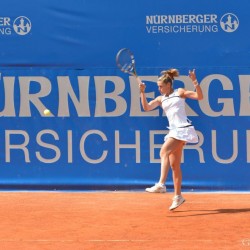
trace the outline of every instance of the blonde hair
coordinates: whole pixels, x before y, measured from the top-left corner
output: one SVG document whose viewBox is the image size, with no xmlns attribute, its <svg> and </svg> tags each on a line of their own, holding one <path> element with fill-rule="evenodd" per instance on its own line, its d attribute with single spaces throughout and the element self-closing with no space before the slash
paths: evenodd
<svg viewBox="0 0 250 250">
<path fill-rule="evenodd" d="M 174 78 L 179 76 L 179 71 L 176 69 L 172 69 L 174 68 L 166 70 L 165 70 L 161 72 L 161 76 L 158 79 L 158 81 L 162 81 L 162 82 L 166 83 L 170 82 L 172 85 Z"/>
</svg>

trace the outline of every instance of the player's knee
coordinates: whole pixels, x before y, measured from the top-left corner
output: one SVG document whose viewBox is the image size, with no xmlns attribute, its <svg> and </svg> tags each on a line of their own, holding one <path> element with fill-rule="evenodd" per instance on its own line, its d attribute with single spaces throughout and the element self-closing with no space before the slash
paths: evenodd
<svg viewBox="0 0 250 250">
<path fill-rule="evenodd" d="M 160 158 L 163 159 L 161 158 L 165 158 L 169 157 L 169 156 L 171 152 L 172 151 L 166 150 L 161 150 L 160 153 Z"/>
<path fill-rule="evenodd" d="M 180 162 L 174 162 L 172 163 L 171 164 L 171 169 L 174 171 L 179 171 L 180 167 Z"/>
</svg>

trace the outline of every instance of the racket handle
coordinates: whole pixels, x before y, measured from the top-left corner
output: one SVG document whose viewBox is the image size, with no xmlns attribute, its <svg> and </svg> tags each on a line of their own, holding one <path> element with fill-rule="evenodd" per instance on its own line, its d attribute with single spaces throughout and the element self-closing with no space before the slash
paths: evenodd
<svg viewBox="0 0 250 250">
<path fill-rule="evenodd" d="M 136 80 L 138 84 L 144 84 L 139 77 L 140 76 L 136 76 Z"/>
</svg>

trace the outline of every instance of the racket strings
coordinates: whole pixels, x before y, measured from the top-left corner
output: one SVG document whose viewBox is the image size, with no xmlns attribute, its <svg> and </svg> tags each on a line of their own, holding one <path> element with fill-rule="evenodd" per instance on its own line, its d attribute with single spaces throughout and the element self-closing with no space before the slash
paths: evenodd
<svg viewBox="0 0 250 250">
<path fill-rule="evenodd" d="M 132 55 L 126 50 L 122 51 L 120 51 L 122 52 L 118 55 L 117 60 L 118 65 L 122 71 L 127 72 L 134 73 L 135 71 L 134 67 L 135 61 L 133 55 Z"/>
</svg>

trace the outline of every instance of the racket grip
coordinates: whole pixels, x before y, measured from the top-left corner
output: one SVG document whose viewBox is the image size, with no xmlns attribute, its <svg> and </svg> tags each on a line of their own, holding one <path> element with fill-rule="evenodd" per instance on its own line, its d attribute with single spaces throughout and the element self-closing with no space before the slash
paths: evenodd
<svg viewBox="0 0 250 250">
<path fill-rule="evenodd" d="M 138 84 L 144 84 L 138 76 L 136 76 L 136 80 Z"/>
</svg>

